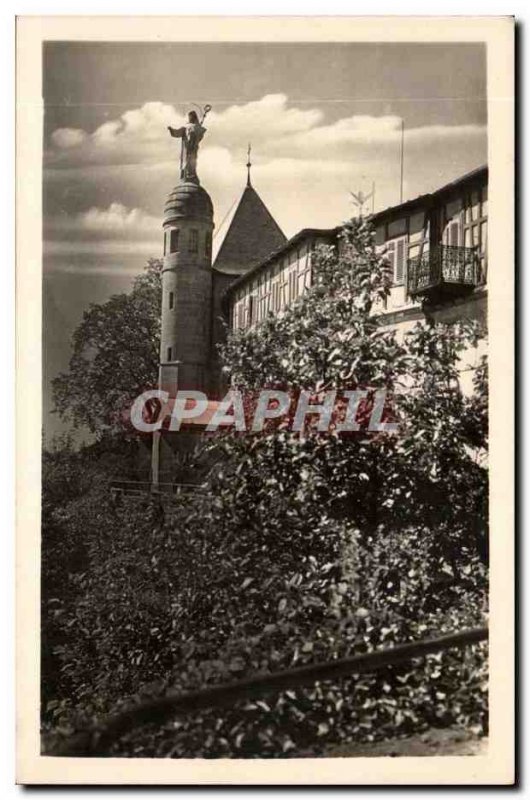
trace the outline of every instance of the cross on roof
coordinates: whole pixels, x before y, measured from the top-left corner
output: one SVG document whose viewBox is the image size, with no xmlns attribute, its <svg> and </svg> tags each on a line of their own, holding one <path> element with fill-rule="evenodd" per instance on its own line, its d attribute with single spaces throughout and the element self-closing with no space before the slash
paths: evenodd
<svg viewBox="0 0 530 800">
<path fill-rule="evenodd" d="M 246 166 L 247 166 L 247 186 L 250 187 L 251 185 L 250 171 L 251 167 L 251 145 L 249 142 L 248 146 L 247 155 L 248 158 Z"/>
</svg>

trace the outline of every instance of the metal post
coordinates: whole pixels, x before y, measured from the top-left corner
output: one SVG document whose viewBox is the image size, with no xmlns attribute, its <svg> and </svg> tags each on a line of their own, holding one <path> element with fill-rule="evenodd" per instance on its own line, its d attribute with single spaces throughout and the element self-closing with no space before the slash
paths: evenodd
<svg viewBox="0 0 530 800">
<path fill-rule="evenodd" d="M 404 166 L 404 120 L 402 117 L 401 122 L 401 143 L 400 166 L 400 204 L 404 203 L 403 202 L 403 188 Z"/>
</svg>

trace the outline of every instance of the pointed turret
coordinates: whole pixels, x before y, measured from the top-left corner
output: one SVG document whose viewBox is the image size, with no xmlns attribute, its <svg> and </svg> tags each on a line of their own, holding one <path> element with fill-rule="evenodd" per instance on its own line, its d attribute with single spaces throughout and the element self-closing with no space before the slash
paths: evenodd
<svg viewBox="0 0 530 800">
<path fill-rule="evenodd" d="M 249 147 L 247 168 L 248 172 L 247 183 L 215 260 L 214 269 L 225 274 L 238 275 L 245 273 L 253 266 L 287 241 L 285 236 L 260 197 L 251 184 L 250 173 L 250 145 Z"/>
</svg>

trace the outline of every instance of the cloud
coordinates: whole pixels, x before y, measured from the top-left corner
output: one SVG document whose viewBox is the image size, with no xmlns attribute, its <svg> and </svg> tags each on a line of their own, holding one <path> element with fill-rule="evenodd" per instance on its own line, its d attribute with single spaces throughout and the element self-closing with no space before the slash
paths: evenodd
<svg viewBox="0 0 530 800">
<path fill-rule="evenodd" d="M 221 144 L 228 147 L 247 147 L 248 142 L 252 142 L 254 147 L 266 150 L 269 143 L 278 140 L 288 140 L 292 137 L 315 129 L 323 119 L 323 112 L 318 109 L 303 110 L 289 106 L 288 97 L 283 94 L 269 94 L 259 100 L 240 105 L 231 106 L 221 113 L 212 112 L 208 119 L 210 127 L 210 137 L 212 144 Z"/>
<path fill-rule="evenodd" d="M 107 208 L 92 207 L 87 210 L 72 217 L 63 217 L 55 222 L 57 229 L 76 230 L 83 230 L 96 232 L 139 231 L 151 231 L 159 227 L 159 220 L 150 216 L 138 208 L 129 209 L 120 203 L 114 202 Z"/>
<path fill-rule="evenodd" d="M 69 242 L 69 246 L 73 247 L 72 242 L 91 241 L 104 241 L 109 239 L 142 240 L 149 240 L 154 241 L 159 239 L 160 222 L 157 218 L 146 213 L 140 208 L 128 208 L 119 202 L 112 202 L 107 208 L 91 207 L 87 210 L 71 215 L 63 213 L 45 218 L 44 225 L 45 238 L 50 241 L 55 241 L 59 243 Z"/>
<path fill-rule="evenodd" d="M 108 230 L 112 231 L 119 230 L 150 230 L 158 226 L 157 220 L 145 214 L 138 208 L 128 209 L 121 204 L 114 202 L 106 209 L 100 209 L 93 207 L 81 215 L 81 225 L 88 230 Z"/>
<path fill-rule="evenodd" d="M 80 129 L 66 128 L 59 128 L 52 133 L 51 138 L 54 145 L 61 149 L 66 149 L 79 146 L 81 144 L 88 138 L 86 132 Z"/>
<path fill-rule="evenodd" d="M 320 108 L 300 108 L 280 93 L 264 95 L 260 100 L 230 106 L 220 111 L 212 110 L 205 122 L 208 133 L 200 147 L 199 170 L 201 181 L 213 198 L 217 227 L 244 189 L 247 142 L 252 142 L 252 181 L 284 231 L 290 236 L 302 227 L 336 225 L 352 214 L 349 190 L 370 191 L 373 181 L 376 185 L 376 210 L 399 202 L 401 119 L 387 111 L 381 115 L 348 115 L 329 121 Z M 59 128 L 52 134 L 45 157 L 45 210 L 57 221 L 64 220 L 62 238 L 77 236 L 83 238 L 124 238 L 153 240 L 159 235 L 165 197 L 178 180 L 179 144 L 167 134 L 167 125 L 180 126 L 186 120 L 170 103 L 149 102 L 104 123 L 91 132 L 73 128 Z M 405 199 L 429 191 L 487 161 L 487 127 L 476 125 L 431 125 L 405 129 Z"/>
<path fill-rule="evenodd" d="M 124 112 L 119 118 L 107 121 L 90 133 L 81 129 L 63 128 L 56 129 L 51 136 L 52 150 L 47 153 L 49 161 L 86 160 L 90 162 L 106 161 L 110 157 L 126 163 L 134 158 L 142 160 L 160 157 L 164 152 L 176 154 L 178 147 L 168 136 L 167 129 L 169 125 L 179 127 L 187 123 L 187 119 L 172 106 L 161 102 L 148 102 L 141 107 Z M 323 113 L 318 109 L 303 110 L 289 106 L 287 96 L 283 94 L 269 94 L 257 101 L 231 106 L 220 112 L 212 111 L 206 122 L 211 146 L 236 147 L 247 147 L 249 140 L 256 146 L 264 146 L 269 141 L 292 136 L 313 129 L 323 119 Z"/>
<path fill-rule="evenodd" d="M 167 131 L 169 125 L 176 127 L 184 125 L 187 120 L 175 110 L 173 106 L 159 102 L 148 102 L 141 107 L 124 112 L 120 117 L 105 122 L 90 133 L 81 129 L 63 128 L 56 129 L 51 135 L 50 140 L 52 146 L 46 151 L 46 161 L 49 165 L 112 164 L 137 163 L 155 161 L 161 156 L 169 160 L 172 154 L 176 159 L 176 148 Z"/>
<path fill-rule="evenodd" d="M 81 255 L 97 257 L 110 255 L 114 256 L 143 255 L 149 257 L 156 257 L 160 255 L 160 242 L 146 240 L 138 242 L 110 239 L 97 242 L 89 242 L 77 240 L 56 240 L 46 239 L 43 244 L 43 252 L 45 256 L 64 256 Z"/>
<path fill-rule="evenodd" d="M 318 108 L 302 109 L 292 106 L 285 94 L 269 94 L 256 101 L 231 106 L 220 112 L 212 111 L 205 122 L 208 132 L 201 149 L 201 160 L 208 149 L 225 149 L 238 156 L 245 152 L 249 141 L 261 158 L 317 158 L 321 160 L 339 160 L 345 157 L 353 158 L 372 148 L 392 148 L 399 142 L 401 134 L 401 119 L 394 115 L 352 115 L 326 125 L 323 112 Z M 138 108 L 126 111 L 119 118 L 105 122 L 91 133 L 79 129 L 59 128 L 51 136 L 52 148 L 46 153 L 49 165 L 114 164 L 176 162 L 179 148 L 167 133 L 167 125 L 182 126 L 186 120 L 173 106 L 159 102 L 149 102 Z M 434 139 L 439 141 L 472 136 L 485 136 L 485 128 L 481 126 L 438 126 L 407 129 L 404 136 L 408 143 L 420 146 Z"/>
<path fill-rule="evenodd" d="M 103 274 L 121 273 L 123 269 L 108 262 L 109 257 L 113 259 L 128 256 L 142 257 L 147 258 L 160 256 L 162 238 L 160 221 L 139 208 L 128 208 L 119 202 L 112 202 L 107 208 L 91 207 L 87 210 L 73 215 L 63 214 L 45 218 L 43 251 L 47 265 L 47 271 L 64 272 L 80 272 L 79 263 L 83 264 L 82 271 Z M 86 261 L 88 257 L 105 262 L 92 264 L 87 268 Z"/>
</svg>

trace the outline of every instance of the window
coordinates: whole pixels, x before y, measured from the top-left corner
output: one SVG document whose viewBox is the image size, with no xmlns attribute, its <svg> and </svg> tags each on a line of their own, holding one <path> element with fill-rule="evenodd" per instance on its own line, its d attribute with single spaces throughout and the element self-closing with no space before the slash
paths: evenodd
<svg viewBox="0 0 530 800">
<path fill-rule="evenodd" d="M 479 217 L 480 213 L 479 198 L 479 194 L 476 190 L 471 193 L 471 213 L 472 221 L 477 221 Z"/>
<path fill-rule="evenodd" d="M 297 290 L 298 289 L 297 282 L 297 273 L 296 268 L 290 270 L 288 278 L 289 282 L 289 303 L 291 303 L 298 297 Z"/>
<path fill-rule="evenodd" d="M 244 304 L 244 300 L 240 299 L 235 305 L 233 311 L 233 328 L 237 330 L 245 327 L 245 322 L 244 315 L 245 311 Z"/>
<path fill-rule="evenodd" d="M 311 261 L 309 249 L 304 248 L 299 252 L 298 269 L 298 295 L 303 294 L 306 289 L 310 287 L 311 283 Z"/>
<path fill-rule="evenodd" d="M 407 218 L 401 218 L 388 223 L 388 237 L 394 237 L 399 236 L 406 233 L 407 227 Z"/>
<path fill-rule="evenodd" d="M 255 310 L 254 295 L 251 294 L 249 297 L 248 306 L 248 324 L 251 326 L 254 320 Z"/>
<path fill-rule="evenodd" d="M 425 216 L 424 212 L 419 212 L 412 215 L 409 220 L 409 238 L 411 242 L 419 242 L 424 238 Z"/>
<path fill-rule="evenodd" d="M 207 257 L 211 256 L 212 248 L 212 235 L 209 231 L 206 235 L 205 242 L 205 254 Z"/>
<path fill-rule="evenodd" d="M 189 253 L 198 253 L 198 229 L 191 229 L 189 233 L 188 250 Z"/>
<path fill-rule="evenodd" d="M 172 347 L 168 347 L 167 350 L 167 360 L 168 362 L 172 361 Z"/>
<path fill-rule="evenodd" d="M 487 247 L 487 223 L 483 222 L 480 227 L 480 252 L 485 254 Z"/>
<path fill-rule="evenodd" d="M 462 208 L 462 198 L 456 198 L 456 199 L 446 204 L 445 209 L 445 217 L 447 221 L 457 216 L 460 212 Z"/>
<path fill-rule="evenodd" d="M 407 237 L 401 237 L 401 238 L 390 241 L 388 245 L 388 259 L 392 269 L 393 277 L 393 283 L 396 285 L 402 285 L 405 281 L 405 265 L 406 259 Z"/>
<path fill-rule="evenodd" d="M 278 278 L 272 285 L 272 302 L 274 311 L 279 311 L 281 302 L 280 295 L 280 284 Z"/>
<path fill-rule="evenodd" d="M 264 310 L 263 317 L 265 317 L 269 314 L 272 309 L 272 275 L 271 271 L 268 271 L 265 276 L 265 280 L 263 289 L 264 293 Z"/>
<path fill-rule="evenodd" d="M 179 229 L 170 229 L 170 247 L 169 252 L 172 253 L 177 252 L 179 248 Z"/>
<path fill-rule="evenodd" d="M 460 226 L 458 221 L 451 221 L 448 226 L 447 233 L 447 244 L 450 246 L 459 246 L 459 230 Z"/>
<path fill-rule="evenodd" d="M 481 265 L 481 274 L 485 275 L 486 246 L 485 242 L 486 238 L 487 191 L 487 186 L 471 191 L 466 197 L 466 208 L 464 230 L 464 247 L 474 247 L 479 253 Z"/>
<path fill-rule="evenodd" d="M 487 272 L 487 222 L 485 221 L 480 224 L 480 281 L 485 283 Z"/>
<path fill-rule="evenodd" d="M 488 204 L 488 187 L 486 186 L 482 188 L 482 205 L 481 212 L 483 217 L 487 216 Z"/>
<path fill-rule="evenodd" d="M 172 292 L 169 292 L 169 309 L 173 309 L 174 305 L 174 292 L 170 291 Z"/>
<path fill-rule="evenodd" d="M 385 225 L 381 225 L 376 228 L 375 244 L 380 246 L 385 244 Z"/>
</svg>

